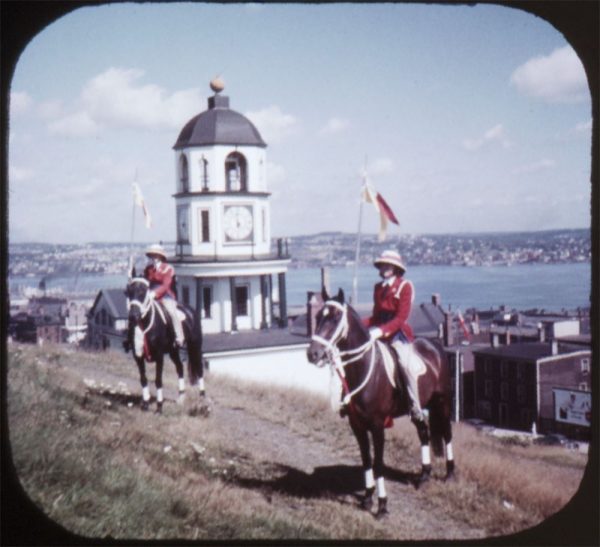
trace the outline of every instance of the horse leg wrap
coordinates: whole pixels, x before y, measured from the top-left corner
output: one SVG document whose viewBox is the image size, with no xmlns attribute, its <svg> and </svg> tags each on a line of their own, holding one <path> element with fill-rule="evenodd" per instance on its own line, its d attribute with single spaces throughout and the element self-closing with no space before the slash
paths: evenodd
<svg viewBox="0 0 600 547">
<path fill-rule="evenodd" d="M 184 392 L 185 390 L 185 381 L 183 378 L 179 378 L 178 381 L 178 389 L 180 393 Z"/>
<path fill-rule="evenodd" d="M 373 470 L 369 469 L 365 471 L 365 485 L 367 490 L 371 489 L 375 487 L 375 483 L 374 479 Z"/>
<path fill-rule="evenodd" d="M 385 482 L 383 477 L 378 477 L 377 480 L 377 486 L 378 498 L 386 498 Z"/>
<path fill-rule="evenodd" d="M 163 389 L 161 388 L 157 388 L 157 403 L 161 406 L 164 400 L 163 393 Z"/>
<path fill-rule="evenodd" d="M 203 378 L 200 378 L 198 382 L 198 388 L 201 395 L 203 395 L 205 391 L 205 387 L 204 380 Z"/>
<path fill-rule="evenodd" d="M 449 461 L 453 460 L 453 451 L 452 444 L 451 442 L 446 444 L 446 460 Z"/>
<path fill-rule="evenodd" d="M 150 399 L 150 394 L 149 387 L 147 386 L 143 386 L 142 391 L 142 393 L 143 401 L 148 402 Z"/>
<path fill-rule="evenodd" d="M 422 445 L 421 448 L 421 454 L 422 464 L 425 468 L 425 466 L 431 466 L 430 449 L 429 445 Z"/>
</svg>

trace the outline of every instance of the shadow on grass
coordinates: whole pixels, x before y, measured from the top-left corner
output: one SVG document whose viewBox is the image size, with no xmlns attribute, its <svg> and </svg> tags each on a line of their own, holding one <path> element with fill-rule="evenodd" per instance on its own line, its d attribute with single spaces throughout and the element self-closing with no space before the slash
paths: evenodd
<svg viewBox="0 0 600 547">
<path fill-rule="evenodd" d="M 267 479 L 234 477 L 231 481 L 242 487 L 262 490 L 269 493 L 278 493 L 303 498 L 322 498 L 331 497 L 339 500 L 345 496 L 352 496 L 358 501 L 362 500 L 365 487 L 363 470 L 361 466 L 338 465 L 318 467 L 310 474 L 289 466 L 277 465 L 273 472 L 280 475 L 276 478 Z M 384 477 L 389 480 L 409 485 L 413 485 L 418 475 L 397 470 L 386 467 L 384 471 Z"/>
</svg>

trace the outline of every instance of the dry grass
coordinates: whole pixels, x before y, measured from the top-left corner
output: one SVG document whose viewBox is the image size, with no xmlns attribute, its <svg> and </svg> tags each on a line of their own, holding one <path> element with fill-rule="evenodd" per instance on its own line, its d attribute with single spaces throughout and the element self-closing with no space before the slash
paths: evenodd
<svg viewBox="0 0 600 547">
<path fill-rule="evenodd" d="M 64 348 L 9 346 L 8 413 L 11 446 L 18 475 L 27 493 L 50 517 L 72 531 L 85 536 L 148 539 L 184 538 L 189 539 L 396 539 L 387 525 L 358 510 L 345 496 L 307 496 L 299 487 L 276 488 L 286 477 L 284 469 L 261 450 L 240 445 L 233 434 L 215 427 L 215 420 L 189 416 L 184 408 L 174 404 L 166 405 L 163 416 L 140 412 L 133 394 L 117 384 L 117 378 L 137 383 L 137 373 L 130 359 L 120 355 L 65 352 Z M 531 527 L 562 508 L 577 489 L 586 463 L 586 456 L 548 447 L 520 446 L 494 439 L 459 424 L 455 428 L 455 452 L 460 479 L 452 484 L 434 480 L 426 490 L 410 492 L 411 498 L 433 514 L 438 510 L 464 523 L 465 529 L 480 528 L 488 535 L 501 535 Z M 211 397 L 242 408 L 245 414 L 306 439 L 359 459 L 357 447 L 348 427 L 330 410 L 329 402 L 299 390 L 237 382 L 211 374 L 209 382 Z M 409 420 L 398 420 L 394 429 L 387 432 L 386 461 L 389 467 L 410 473 L 419 471 L 419 444 Z M 112 377 L 113 394 L 107 386 L 86 389 L 82 382 L 87 370 L 100 370 Z M 416 537 L 417 530 L 407 521 L 401 537 Z M 443 460 L 435 459 L 434 477 L 443 476 Z"/>
</svg>

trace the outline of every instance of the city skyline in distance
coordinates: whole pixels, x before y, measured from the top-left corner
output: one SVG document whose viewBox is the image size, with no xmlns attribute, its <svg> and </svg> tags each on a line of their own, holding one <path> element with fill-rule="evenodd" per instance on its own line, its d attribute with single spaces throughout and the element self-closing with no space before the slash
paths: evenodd
<svg viewBox="0 0 600 547">
<path fill-rule="evenodd" d="M 172 241 L 175 237 L 174 201 L 175 163 L 172 146 L 183 123 L 206 107 L 209 80 L 221 72 L 232 108 L 251 118 L 267 142 L 268 174 L 274 238 L 330 231 L 357 233 L 361 171 L 366 166 L 372 181 L 400 219 L 400 228 L 390 227 L 391 234 L 466 233 L 590 227 L 590 97 L 581 63 L 562 35 L 545 21 L 521 10 L 500 6 L 395 6 L 121 5 L 78 8 L 42 31 L 24 50 L 11 83 L 9 170 L 9 239 L 14 242 L 46 239 L 51 242 L 128 241 L 131 229 L 131 184 L 137 177 L 154 221 L 153 229 L 145 230 L 140 211 L 136 212 L 135 239 Z M 367 203 L 363 209 L 363 233 L 376 233 L 378 218 Z M 112 38 L 106 45 L 95 38 L 104 33 Z M 308 43 L 297 27 L 305 29 L 313 39 Z M 343 16 L 343 30 L 333 24 Z M 193 53 L 208 52 L 198 60 Z M 443 18 L 445 28 L 434 27 Z M 93 17 L 94 32 L 87 32 Z"/>
</svg>

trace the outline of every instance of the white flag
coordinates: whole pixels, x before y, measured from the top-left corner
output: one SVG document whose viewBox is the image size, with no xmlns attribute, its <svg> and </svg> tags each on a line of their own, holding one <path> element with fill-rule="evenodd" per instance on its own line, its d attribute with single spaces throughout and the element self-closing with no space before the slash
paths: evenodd
<svg viewBox="0 0 600 547">
<path fill-rule="evenodd" d="M 144 214 L 145 224 L 146 228 L 150 229 L 152 225 L 151 217 L 148 209 L 146 205 L 140 188 L 136 181 L 132 183 L 134 200 L 135 204 L 142 208 Z"/>
</svg>

